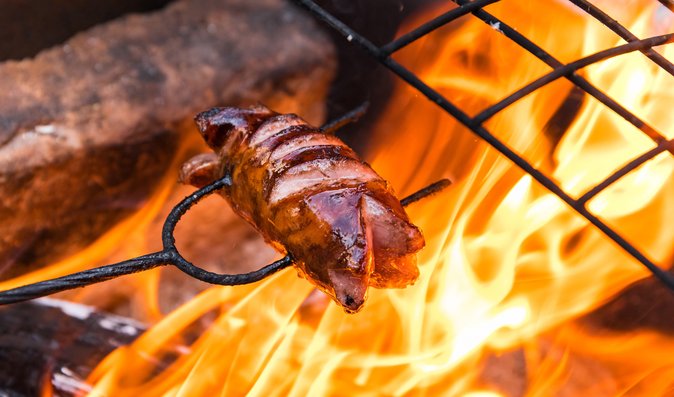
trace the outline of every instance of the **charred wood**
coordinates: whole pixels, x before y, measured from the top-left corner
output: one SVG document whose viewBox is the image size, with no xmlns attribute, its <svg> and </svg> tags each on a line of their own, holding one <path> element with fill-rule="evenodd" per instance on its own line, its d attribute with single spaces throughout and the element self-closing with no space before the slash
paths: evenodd
<svg viewBox="0 0 674 397">
<path fill-rule="evenodd" d="M 134 340 L 144 329 L 142 324 L 129 319 L 96 311 L 91 307 L 53 299 L 41 299 L 28 303 L 24 303 L 0 308 L 0 395 L 17 396 L 37 396 L 48 390 L 56 396 L 69 396 L 88 391 L 88 386 L 85 380 L 92 369 L 111 351 Z"/>
</svg>

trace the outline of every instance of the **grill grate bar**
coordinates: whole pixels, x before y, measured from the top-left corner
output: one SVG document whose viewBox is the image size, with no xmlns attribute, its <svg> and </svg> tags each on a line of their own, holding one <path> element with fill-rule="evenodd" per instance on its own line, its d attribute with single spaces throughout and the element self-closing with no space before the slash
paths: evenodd
<svg viewBox="0 0 674 397">
<path fill-rule="evenodd" d="M 475 8 L 471 13 L 492 26 L 496 25 L 503 34 L 553 68 L 552 72 L 544 76 L 545 82 L 533 88 L 539 88 L 559 77 L 565 77 L 631 123 L 657 143 L 657 147 L 633 160 L 582 196 L 579 200 L 574 199 L 552 180 L 488 131 L 481 123 L 488 118 L 483 115 L 483 119 L 472 118 L 402 65 L 391 58 L 389 50 L 396 47 L 390 44 L 387 50 L 378 47 L 311 0 L 296 0 L 294 1 L 314 14 L 316 18 L 333 28 L 349 41 L 358 45 L 406 82 L 435 103 L 527 173 L 576 211 L 637 260 L 670 289 L 674 291 L 674 275 L 660 268 L 623 237 L 586 208 L 587 201 L 620 178 L 663 151 L 672 149 L 672 143 L 650 126 L 595 87 L 585 79 L 572 73 L 587 62 L 594 63 L 606 57 L 619 55 L 620 51 L 628 52 L 642 49 L 648 40 L 671 42 L 671 34 L 643 40 L 635 40 L 631 43 L 601 52 L 565 65 L 531 41 L 498 19 L 480 8 Z M 474 2 L 462 0 L 452 0 L 459 4 L 459 8 L 471 6 Z M 412 31 L 407 36 L 418 38 L 424 36 Z M 500 110 L 520 98 L 515 98 L 496 111 Z M 425 23 L 419 28 L 430 31 Z M 531 89 L 526 86 L 519 91 Z"/>
<path fill-rule="evenodd" d="M 674 0 L 658 0 L 662 5 L 671 11 L 674 12 Z"/>
<path fill-rule="evenodd" d="M 618 103 L 612 98 L 597 88 L 584 78 L 574 74 L 564 76 L 581 89 L 595 98 L 640 130 L 657 144 L 666 141 L 666 138 L 654 128 Z M 481 9 L 472 12 L 472 14 L 491 26 L 498 24 L 502 33 L 506 36 L 547 64 L 554 69 L 561 68 L 563 64 L 546 51 L 506 24 L 502 21 Z M 451 0 L 462 6 L 470 2 L 464 0 Z"/>
<path fill-rule="evenodd" d="M 615 33 L 628 42 L 633 42 L 639 40 L 638 38 L 622 25 L 614 19 L 591 3 L 585 0 L 568 0 L 572 3 L 599 21 Z M 674 76 L 674 64 L 673 64 L 659 53 L 650 48 L 645 48 L 640 50 L 643 54 L 663 69 L 667 71 L 670 75 Z"/>
<path fill-rule="evenodd" d="M 610 185 L 648 161 L 652 159 L 661 153 L 668 151 L 671 153 L 674 151 L 674 140 L 665 141 L 649 151 L 642 154 L 619 169 L 603 181 L 585 193 L 577 200 L 580 204 L 585 205 L 590 200 Z"/>
<path fill-rule="evenodd" d="M 381 47 L 382 51 L 389 55 L 399 50 L 420 38 L 442 27 L 455 20 L 476 10 L 497 2 L 502 0 L 476 0 L 463 7 L 455 8 L 427 22 L 406 34 Z"/>
<path fill-rule="evenodd" d="M 540 88 L 562 77 L 570 75 L 580 69 L 595 63 L 620 55 L 636 51 L 641 51 L 642 49 L 674 42 L 674 34 L 668 34 L 640 40 L 636 40 L 629 43 L 602 51 L 559 67 L 547 74 L 532 82 L 495 104 L 487 108 L 475 116 L 474 120 L 479 123 L 482 123 L 513 103 Z"/>
</svg>

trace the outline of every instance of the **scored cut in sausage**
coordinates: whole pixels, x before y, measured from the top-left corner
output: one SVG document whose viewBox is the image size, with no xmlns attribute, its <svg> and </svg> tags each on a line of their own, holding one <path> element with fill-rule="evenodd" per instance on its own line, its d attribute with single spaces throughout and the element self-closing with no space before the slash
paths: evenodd
<svg viewBox="0 0 674 397">
<path fill-rule="evenodd" d="M 419 229 L 412 224 L 389 184 L 339 139 L 311 126 L 295 114 L 278 114 L 261 105 L 249 108 L 215 108 L 197 115 L 195 120 L 206 142 L 215 152 L 196 156 L 184 164 L 181 173 L 181 181 L 200 187 L 227 176 L 232 183 L 220 191 L 235 211 L 250 223 L 280 252 L 290 254 L 300 274 L 330 296 L 348 312 L 357 312 L 364 305 L 368 285 L 380 288 L 400 288 L 413 284 L 419 275 L 415 253 L 424 246 L 424 239 Z"/>
</svg>

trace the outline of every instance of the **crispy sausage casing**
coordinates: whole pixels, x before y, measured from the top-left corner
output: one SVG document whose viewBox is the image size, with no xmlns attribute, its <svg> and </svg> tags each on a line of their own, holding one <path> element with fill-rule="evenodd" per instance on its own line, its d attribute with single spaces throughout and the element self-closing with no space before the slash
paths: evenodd
<svg viewBox="0 0 674 397">
<path fill-rule="evenodd" d="M 418 276 L 415 253 L 424 246 L 424 239 L 418 228 L 413 225 L 389 185 L 340 140 L 310 125 L 294 114 L 278 114 L 262 106 L 249 108 L 215 108 L 197 115 L 196 122 L 205 140 L 215 153 L 197 156 L 184 165 L 181 174 L 182 181 L 199 187 L 226 176 L 231 177 L 231 185 L 221 192 L 234 210 L 260 231 L 268 242 L 281 252 L 291 254 L 300 273 L 329 295 L 349 312 L 355 312 L 363 306 L 368 286 L 400 288 L 412 284 Z"/>
</svg>

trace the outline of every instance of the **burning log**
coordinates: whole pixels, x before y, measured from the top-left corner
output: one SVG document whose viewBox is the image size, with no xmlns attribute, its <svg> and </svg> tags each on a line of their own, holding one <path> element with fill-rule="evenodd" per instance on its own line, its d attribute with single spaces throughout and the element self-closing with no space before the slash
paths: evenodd
<svg viewBox="0 0 674 397">
<path fill-rule="evenodd" d="M 96 311 L 92 307 L 51 299 L 42 299 L 33 302 L 4 307 L 0 311 L 0 385 L 0 395 L 23 396 L 40 395 L 43 390 L 52 390 L 57 395 L 74 395 L 78 392 L 86 391 L 88 387 L 84 380 L 99 361 L 115 348 L 130 343 L 143 331 L 143 326 L 133 320 Z"/>
<path fill-rule="evenodd" d="M 332 47 L 310 19 L 282 1 L 272 0 L 241 1 L 183 0 L 157 13 L 126 17 L 81 33 L 61 46 L 48 50 L 29 60 L 0 64 L 0 84 L 4 89 L 0 99 L 0 216 L 4 232 L 0 240 L 0 271 L 4 278 L 25 271 L 29 264 L 53 260 L 78 250 L 123 217 L 138 208 L 166 172 L 178 149 L 189 119 L 199 110 L 213 105 L 262 101 L 285 111 L 299 111 L 315 122 L 323 116 L 322 100 L 333 72 Z"/>
<path fill-rule="evenodd" d="M 581 323 L 595 330 L 622 331 L 631 331 L 649 329 L 669 335 L 674 334 L 674 324 L 671 320 L 674 315 L 674 295 L 671 290 L 661 284 L 657 279 L 651 277 L 637 282 L 628 287 L 618 295 L 599 308 L 581 318 Z"/>
</svg>

